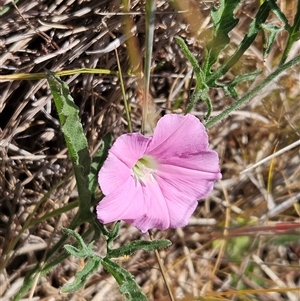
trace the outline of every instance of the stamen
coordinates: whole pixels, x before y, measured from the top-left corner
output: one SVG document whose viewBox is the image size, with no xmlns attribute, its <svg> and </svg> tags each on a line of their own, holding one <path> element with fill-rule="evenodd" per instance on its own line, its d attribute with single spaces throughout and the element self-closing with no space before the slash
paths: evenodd
<svg viewBox="0 0 300 301">
<path fill-rule="evenodd" d="M 155 172 L 157 169 L 157 164 L 156 160 L 152 157 L 147 155 L 145 155 L 137 161 L 135 165 L 132 169 L 133 174 L 135 179 L 141 183 L 142 184 L 146 185 L 146 182 L 150 180 L 152 182 L 154 182 L 155 178 L 154 177 Z"/>
</svg>

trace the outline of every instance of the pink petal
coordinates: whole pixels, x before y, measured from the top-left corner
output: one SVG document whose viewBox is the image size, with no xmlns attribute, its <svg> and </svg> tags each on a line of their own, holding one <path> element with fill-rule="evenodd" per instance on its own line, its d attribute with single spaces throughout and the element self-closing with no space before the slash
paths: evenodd
<svg viewBox="0 0 300 301">
<path fill-rule="evenodd" d="M 183 194 L 187 199 L 190 198 L 194 199 L 199 200 L 207 196 L 211 191 L 213 187 L 215 181 L 221 178 L 221 174 L 218 172 L 204 171 L 177 166 L 165 164 L 161 164 L 159 170 L 155 175 L 161 179 L 157 179 L 164 195 L 168 195 L 170 189 L 173 188 L 173 190 Z M 169 183 L 168 190 L 163 186 L 165 183 Z"/>
<path fill-rule="evenodd" d="M 99 174 L 99 183 L 103 192 L 107 196 L 97 205 L 97 217 L 103 224 L 119 220 L 123 220 L 131 223 L 143 232 L 152 228 L 165 229 L 185 226 L 197 206 L 199 199 L 203 198 L 211 192 L 215 181 L 221 178 L 217 153 L 208 149 L 208 138 L 204 127 L 197 118 L 190 114 L 183 116 L 170 114 L 163 117 L 158 123 L 152 138 L 148 138 L 138 133 L 122 135 L 117 140 L 109 152 L 109 156 Z M 158 163 L 152 173 L 153 179 L 148 179 L 140 183 L 132 174 L 132 168 L 143 155 L 150 155 Z"/>
<path fill-rule="evenodd" d="M 109 152 L 115 155 L 120 161 L 124 162 L 127 167 L 132 168 L 135 164 L 145 153 L 146 149 L 148 145 L 151 140 L 151 137 L 146 137 L 138 133 L 132 133 L 130 134 L 125 134 L 121 136 L 117 139 L 112 147 Z"/>
<path fill-rule="evenodd" d="M 131 172 L 129 168 L 118 158 L 113 154 L 109 154 L 108 157 L 105 162 L 98 175 L 98 179 L 99 185 L 103 193 L 103 194 L 107 195 L 115 191 L 119 186 L 123 185 L 126 180 L 131 176 Z"/>
<path fill-rule="evenodd" d="M 186 116 L 182 116 L 175 114 L 169 114 L 161 118 L 158 122 L 151 141 L 147 149 L 147 153 L 159 159 L 190 154 L 197 153 L 201 150 L 206 150 L 208 146 L 208 138 L 204 127 L 201 123 L 195 116 L 188 114 Z"/>
<path fill-rule="evenodd" d="M 186 169 L 206 171 L 210 173 L 212 172 L 215 173 L 219 173 L 219 176 L 215 179 L 217 180 L 221 178 L 220 170 L 219 165 L 219 160 L 217 152 L 216 152 L 212 150 L 201 150 L 199 153 L 190 155 L 192 154 L 183 155 L 179 157 L 171 157 L 165 158 L 159 162 L 162 164 L 165 164 L 177 166 L 186 168 Z"/>
<path fill-rule="evenodd" d="M 133 220 L 142 217 L 146 212 L 146 207 L 144 201 L 144 197 L 141 185 L 135 181 L 132 177 L 128 177 L 126 181 L 121 184 L 114 192 L 108 195 L 101 200 L 97 206 L 97 218 L 104 224 L 121 220 Z"/>
<path fill-rule="evenodd" d="M 100 171 L 98 175 L 98 179 L 99 185 L 103 193 L 107 195 L 113 192 L 121 185 L 122 185 L 131 174 L 130 169 L 134 166 L 138 159 L 142 157 L 147 146 L 151 138 L 147 138 L 140 134 L 136 133 L 134 134 L 126 134 L 119 137 L 109 151 L 109 155 Z"/>
<path fill-rule="evenodd" d="M 161 164 L 156 176 L 162 192 L 165 198 L 168 207 L 170 218 L 170 227 L 173 228 L 185 226 L 197 206 L 198 202 L 197 201 L 205 197 L 212 191 L 215 180 L 220 179 L 222 175 L 218 172 L 213 172 L 191 169 L 173 165 Z"/>
<path fill-rule="evenodd" d="M 164 230 L 170 227 L 170 216 L 165 198 L 157 182 L 150 182 L 145 186 L 143 187 L 143 191 L 145 199 L 144 200 L 146 209 L 146 213 L 142 217 L 131 220 L 126 221 L 131 223 L 140 230 L 144 233 L 150 229 L 155 228 L 162 230 Z"/>
</svg>

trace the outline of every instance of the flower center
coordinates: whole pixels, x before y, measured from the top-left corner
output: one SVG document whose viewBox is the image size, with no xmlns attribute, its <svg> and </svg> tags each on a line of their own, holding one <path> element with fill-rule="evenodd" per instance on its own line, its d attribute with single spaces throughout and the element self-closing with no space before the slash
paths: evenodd
<svg viewBox="0 0 300 301">
<path fill-rule="evenodd" d="M 140 182 L 140 183 L 145 185 L 147 180 L 154 182 L 154 178 L 153 174 L 154 174 L 156 170 L 158 165 L 156 161 L 152 156 L 146 155 L 144 156 L 138 160 L 132 169 L 133 174 L 135 179 Z"/>
</svg>

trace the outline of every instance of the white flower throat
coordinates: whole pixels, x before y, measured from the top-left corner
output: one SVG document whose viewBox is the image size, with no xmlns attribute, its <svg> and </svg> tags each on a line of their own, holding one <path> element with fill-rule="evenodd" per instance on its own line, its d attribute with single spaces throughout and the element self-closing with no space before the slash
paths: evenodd
<svg viewBox="0 0 300 301">
<path fill-rule="evenodd" d="M 151 156 L 147 155 L 145 155 L 137 161 L 132 170 L 135 180 L 140 182 L 140 183 L 145 185 L 147 181 L 155 182 L 154 175 L 157 169 L 158 164 L 155 159 Z"/>
</svg>

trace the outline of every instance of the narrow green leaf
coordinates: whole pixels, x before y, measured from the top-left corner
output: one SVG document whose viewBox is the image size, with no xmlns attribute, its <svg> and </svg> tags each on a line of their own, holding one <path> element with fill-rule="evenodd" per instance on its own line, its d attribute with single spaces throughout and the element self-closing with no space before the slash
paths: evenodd
<svg viewBox="0 0 300 301">
<path fill-rule="evenodd" d="M 108 258 L 103 258 L 102 263 L 103 267 L 115 278 L 120 287 L 120 292 L 125 295 L 128 301 L 147 301 L 146 297 L 143 293 L 140 287 L 138 286 L 133 277 L 129 272 L 121 267 L 115 262 L 111 260 Z"/>
<path fill-rule="evenodd" d="M 220 83 L 218 83 L 219 86 L 224 88 L 224 89 L 229 96 L 235 98 L 233 99 L 237 99 L 238 97 L 238 95 L 235 89 L 236 85 L 241 83 L 250 81 L 256 78 L 262 72 L 259 70 L 251 73 L 243 74 L 237 76 L 229 83 L 224 84 Z"/>
<path fill-rule="evenodd" d="M 203 76 L 203 74 L 198 62 L 194 55 L 193 55 L 184 41 L 181 37 L 177 36 L 175 36 L 175 39 L 177 43 L 181 49 L 185 56 L 191 64 L 193 68 L 195 73 L 199 75 L 199 78 L 196 78 L 200 81 L 204 79 Z"/>
<path fill-rule="evenodd" d="M 81 248 L 80 253 L 81 255 L 79 256 L 83 256 L 84 253 L 86 257 L 92 257 L 94 256 L 93 249 L 93 243 L 95 242 L 92 242 L 88 245 L 86 245 L 86 244 L 80 235 L 75 231 L 71 229 L 68 229 L 63 227 L 62 229 L 70 236 L 73 236 L 76 240 L 79 245 L 79 248 Z M 80 250 L 76 248 L 75 248 L 71 250 L 72 253 L 74 250 L 75 249 Z M 69 247 L 65 249 L 68 251 L 68 249 L 70 250 L 70 248 Z M 77 255 L 71 254 L 75 256 Z M 79 257 L 82 258 L 84 257 Z"/>
<path fill-rule="evenodd" d="M 116 258 L 127 255 L 131 255 L 139 250 L 149 251 L 148 252 L 156 250 L 156 249 L 165 248 L 171 245 L 171 242 L 168 240 L 156 240 L 152 241 L 134 241 L 127 244 L 117 249 L 109 250 L 107 256 L 107 257 L 112 258 Z"/>
<path fill-rule="evenodd" d="M 207 113 L 205 117 L 206 120 L 208 120 L 211 114 L 212 110 L 212 105 L 211 100 L 208 94 L 209 88 L 206 84 L 206 78 L 205 74 L 199 65 L 199 64 L 196 58 L 191 52 L 188 48 L 183 39 L 177 36 L 175 38 L 179 46 L 183 52 L 186 58 L 188 59 L 192 66 L 194 70 L 196 77 L 196 79 L 197 83 L 194 91 L 192 95 L 189 103 L 185 111 L 185 113 L 187 113 L 191 112 L 199 100 L 205 101 L 205 102 L 207 106 Z M 206 64 L 205 67 L 207 68 Z"/>
<path fill-rule="evenodd" d="M 82 125 L 79 118 L 79 109 L 75 104 L 73 99 L 69 92 L 67 84 L 61 81 L 59 77 L 50 71 L 46 71 L 46 75 L 53 97 L 58 113 L 61 125 L 67 144 L 70 155 L 72 159 L 77 165 L 81 164 L 83 160 L 89 161 L 89 155 L 87 159 L 86 157 L 80 158 L 79 153 L 82 151 L 87 150 L 88 144 L 85 135 L 83 134 L 83 130 Z M 86 164 L 82 165 L 85 166 Z"/>
<path fill-rule="evenodd" d="M 209 76 L 211 73 L 211 56 L 213 55 L 212 52 L 213 52 L 212 49 L 209 49 L 205 50 L 205 56 L 203 64 L 203 70 L 204 76 L 205 78 Z"/>
<path fill-rule="evenodd" d="M 87 256 L 86 252 L 84 250 L 80 250 L 77 248 L 71 245 L 67 244 L 65 245 L 64 246 L 64 247 L 68 253 L 76 257 L 77 258 L 85 259 Z"/>
<path fill-rule="evenodd" d="M 69 284 L 65 284 L 61 289 L 61 293 L 68 293 L 73 292 L 80 289 L 84 286 L 86 282 L 88 277 L 98 270 L 101 264 L 101 258 L 95 256 L 85 264 L 84 268 L 80 271 L 76 273 L 74 282 L 73 282 Z"/>
<path fill-rule="evenodd" d="M 242 82 L 254 80 L 256 77 L 262 73 L 263 72 L 259 70 L 251 73 L 241 74 L 235 77 L 230 83 L 230 85 L 234 86 Z"/>
<path fill-rule="evenodd" d="M 224 88 L 225 91 L 227 95 L 235 99 L 239 98 L 238 97 L 238 95 L 237 91 L 234 86 L 229 85 L 225 85 Z"/>
<path fill-rule="evenodd" d="M 262 28 L 269 32 L 270 33 L 268 37 L 267 43 L 265 47 L 264 58 L 266 58 L 267 57 L 276 38 L 279 32 L 281 32 L 284 28 L 276 25 L 270 24 L 262 24 Z"/>
<path fill-rule="evenodd" d="M 67 84 L 61 81 L 59 77 L 50 71 L 46 71 L 45 73 L 59 117 L 61 127 L 73 165 L 78 190 L 80 211 L 82 211 L 82 215 L 89 215 L 91 203 L 91 194 L 89 188 L 89 181 L 88 176 L 90 172 L 91 159 L 89 154 L 87 140 L 83 131 L 83 128 L 79 118 L 79 110 L 70 94 Z"/>
</svg>

